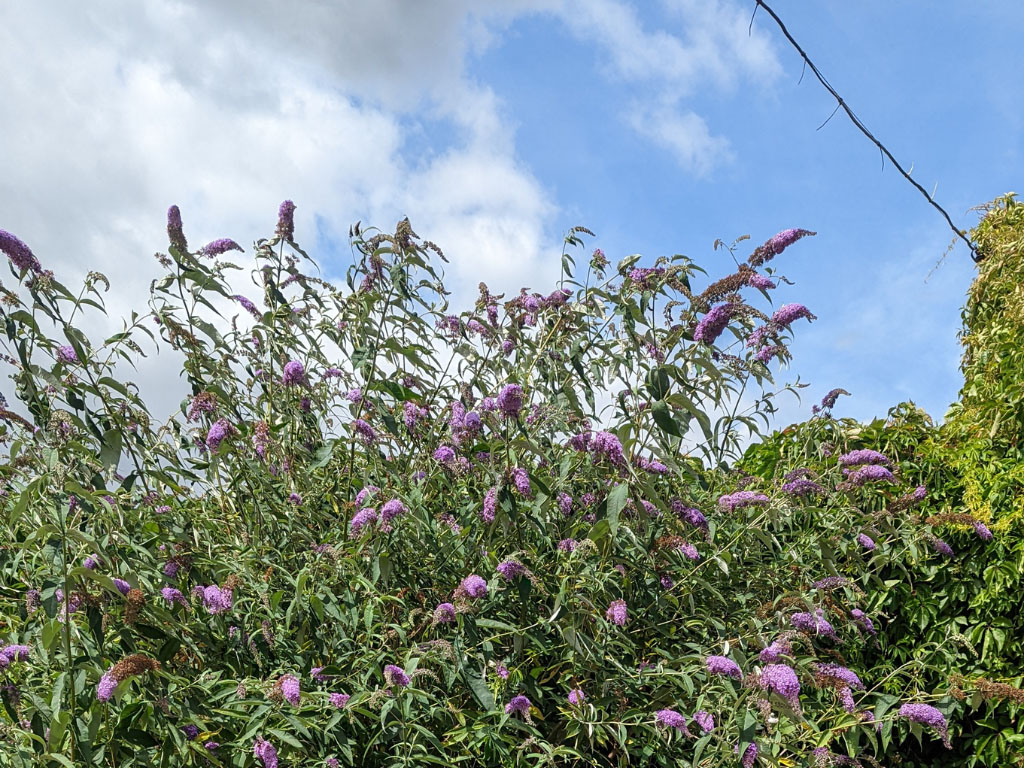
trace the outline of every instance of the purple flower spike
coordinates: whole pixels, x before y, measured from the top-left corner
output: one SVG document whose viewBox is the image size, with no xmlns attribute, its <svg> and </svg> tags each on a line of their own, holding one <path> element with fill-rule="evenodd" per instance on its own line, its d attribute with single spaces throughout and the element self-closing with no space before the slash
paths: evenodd
<svg viewBox="0 0 1024 768">
<path fill-rule="evenodd" d="M 685 735 L 689 735 L 685 717 L 675 710 L 669 709 L 662 709 L 655 712 L 655 722 L 658 727 L 664 729 L 674 729 L 678 732 Z"/>
<path fill-rule="evenodd" d="M 6 255 L 17 269 L 23 272 L 28 270 L 38 274 L 41 270 L 41 266 L 29 247 L 21 240 L 6 230 L 0 229 L 0 251 Z"/>
<path fill-rule="evenodd" d="M 739 680 L 742 679 L 742 673 L 738 665 L 731 659 L 725 656 L 713 655 L 707 657 L 706 664 L 708 671 L 712 674 L 728 677 Z"/>
<path fill-rule="evenodd" d="M 714 307 L 698 322 L 693 333 L 694 341 L 710 346 L 715 342 L 728 325 L 734 311 L 734 305 L 730 303 L 724 303 Z"/>
<path fill-rule="evenodd" d="M 183 253 L 187 253 L 188 249 L 188 244 L 183 232 L 183 226 L 180 211 L 177 205 L 173 205 L 168 209 L 167 218 L 167 231 L 170 245 L 176 248 Z"/>
<path fill-rule="evenodd" d="M 904 703 L 898 713 L 900 717 L 908 719 L 914 722 L 932 727 L 941 736 L 944 746 L 948 749 L 952 748 L 948 733 L 948 726 L 945 716 L 936 708 L 926 704 L 914 703 Z"/>
<path fill-rule="evenodd" d="M 291 241 L 294 235 L 294 212 L 296 208 L 295 204 L 290 200 L 285 200 L 280 204 L 276 232 L 286 240 Z"/>
<path fill-rule="evenodd" d="M 234 241 L 228 238 L 221 238 L 213 241 L 204 246 L 200 249 L 199 254 L 208 257 L 214 257 L 233 250 L 243 252 L 243 248 Z"/>
</svg>

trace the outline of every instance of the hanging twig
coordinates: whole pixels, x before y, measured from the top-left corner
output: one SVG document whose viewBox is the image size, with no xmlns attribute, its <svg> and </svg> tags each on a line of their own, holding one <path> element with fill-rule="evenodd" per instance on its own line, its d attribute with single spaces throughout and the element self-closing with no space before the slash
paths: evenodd
<svg viewBox="0 0 1024 768">
<path fill-rule="evenodd" d="M 763 8 L 772 18 L 790 43 L 802 57 L 805 68 L 809 68 L 819 81 L 837 102 L 836 112 L 840 107 L 844 110 L 852 122 L 882 153 L 883 159 L 887 158 L 906 180 L 912 184 L 943 217 L 957 237 L 964 241 L 969 247 L 972 259 L 979 263 L 983 257 L 963 231 L 957 228 L 947 211 L 935 201 L 931 195 L 904 169 L 888 149 L 873 135 L 821 73 L 800 45 L 793 37 L 777 14 L 762 0 L 756 0 L 755 15 L 758 8 Z"/>
</svg>

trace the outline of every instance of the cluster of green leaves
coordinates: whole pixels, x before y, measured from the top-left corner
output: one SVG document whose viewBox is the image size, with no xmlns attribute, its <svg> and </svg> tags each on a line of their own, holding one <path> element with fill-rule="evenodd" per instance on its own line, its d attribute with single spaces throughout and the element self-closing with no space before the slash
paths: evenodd
<svg viewBox="0 0 1024 768">
<path fill-rule="evenodd" d="M 717 345 L 693 343 L 693 328 L 711 302 L 689 286 L 699 269 L 680 255 L 641 271 L 630 256 L 609 277 L 600 251 L 576 271 L 581 229 L 567 236 L 562 279 L 553 293 L 492 296 L 484 286 L 473 311 L 449 315 L 436 246 L 419 238 L 405 220 L 392 233 L 352 230 L 353 262 L 342 289 L 307 273 L 316 266 L 292 239 L 289 212 L 273 237 L 256 242 L 251 277 L 260 299 L 238 298 L 238 265 L 189 249 L 175 227 L 145 314 L 133 314 L 122 332 L 94 344 L 83 313 L 103 309 L 102 277 L 93 274 L 77 296 L 50 274 L 15 274 L 20 288 L 4 292 L 5 344 L 23 414 L 4 408 L 1 641 L 32 649 L 4 668 L 5 765 L 253 765 L 256 738 L 273 743 L 283 765 L 602 765 L 708 766 L 737 763 L 755 743 L 764 764 L 807 764 L 814 749 L 878 758 L 920 725 L 897 720 L 898 704 L 908 697 L 952 711 L 953 700 L 921 684 L 917 657 L 866 670 L 889 640 L 876 641 L 851 611 L 883 608 L 898 574 L 946 567 L 926 549 L 927 527 L 894 511 L 912 486 L 850 486 L 832 454 L 813 436 L 817 493 L 805 498 L 784 492 L 779 470 L 752 478 L 729 470 L 745 430 L 754 432 L 772 411 L 772 377 L 743 344 L 764 314 L 741 298 L 742 278 L 714 298 L 739 306 Z M 177 355 L 190 393 L 172 419 L 156 421 L 117 365 L 140 364 L 150 343 Z M 762 689 L 758 652 L 777 639 L 802 684 L 799 707 Z M 851 713 L 815 665 L 838 662 L 860 671 L 864 684 Z M 689 736 L 659 724 L 656 712 L 713 713 L 716 728 L 704 734 L 691 719 Z M 96 695 L 101 681 L 140 655 L 160 667 L 120 679 L 108 702 Z M 838 638 L 792 627 L 794 612 L 822 611 Z M 744 672 L 744 682 L 709 674 L 707 656 L 730 655 Z M 572 437 L 603 430 L 605 452 L 576 449 Z M 230 606 L 211 610 L 200 589 L 214 585 L 230 592 Z M 763 497 L 736 509 L 718 499 L 740 487 Z M 488 581 L 487 595 L 474 598 L 459 586 L 472 573 Z M 303 687 L 298 705 L 283 700 L 282 677 L 292 675 Z M 511 384 L 522 388 L 522 408 L 491 401 Z M 407 687 L 385 678 L 384 667 L 396 664 L 411 679 Z M 739 412 L 739 393 L 757 391 L 757 410 Z M 869 530 L 880 546 L 872 555 L 856 542 Z M 607 610 L 619 599 L 628 606 L 624 625 Z M 512 559 L 523 569 L 506 579 L 497 566 Z M 531 702 L 525 712 L 505 709 L 520 694 Z M 453 603 L 455 621 L 439 621 L 442 603 Z M 383 518 L 389 501 L 402 503 L 394 519 Z"/>
</svg>

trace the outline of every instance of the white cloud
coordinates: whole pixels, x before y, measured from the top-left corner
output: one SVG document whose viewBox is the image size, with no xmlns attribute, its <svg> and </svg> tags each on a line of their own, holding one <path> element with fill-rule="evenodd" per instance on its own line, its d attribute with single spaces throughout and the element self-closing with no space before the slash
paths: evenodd
<svg viewBox="0 0 1024 768">
<path fill-rule="evenodd" d="M 144 3 L 66 1 L 46 4 L 4 4 L 0 10 L 0 102 L 6 106 L 0 136 L 6 155 L 0 190 L 1 224 L 29 242 L 41 261 L 70 284 L 93 268 L 109 273 L 114 287 L 109 299 L 114 318 L 138 306 L 152 276 L 151 254 L 166 247 L 163 213 L 172 202 L 181 206 L 187 234 L 194 245 L 226 235 L 245 245 L 271 231 L 280 200 L 296 200 L 299 238 L 312 241 L 315 217 L 342 243 L 356 218 L 386 228 L 407 214 L 420 234 L 440 244 L 452 260 L 449 270 L 454 287 L 472 287 L 482 278 L 496 290 L 548 285 L 557 273 L 556 204 L 516 153 L 515 133 L 495 93 L 466 76 L 466 58 L 496 43 L 503 29 L 524 14 L 546 13 L 606 52 L 613 75 L 645 86 L 633 127 L 695 170 L 705 171 L 727 155 L 727 146 L 696 114 L 678 108 L 678 98 L 708 84 L 728 89 L 739 76 L 770 76 L 773 56 L 756 34 L 750 47 L 734 42 L 734 4 L 670 2 L 667 12 L 680 21 L 680 34 L 645 30 L 631 6 L 611 0 L 441 0 L 427 4 L 397 0 L 273 3 L 268 0 L 150 0 Z M 417 158 L 408 157 L 408 142 L 438 121 L 454 136 Z"/>
</svg>

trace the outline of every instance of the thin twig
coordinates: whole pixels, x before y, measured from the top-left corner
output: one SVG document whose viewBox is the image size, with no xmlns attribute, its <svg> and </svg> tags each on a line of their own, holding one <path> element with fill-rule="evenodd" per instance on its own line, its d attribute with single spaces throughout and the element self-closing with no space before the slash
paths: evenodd
<svg viewBox="0 0 1024 768">
<path fill-rule="evenodd" d="M 900 164 L 892 154 L 866 127 L 813 63 L 803 49 L 790 33 L 778 15 L 762 0 L 755 0 L 757 7 L 763 8 L 772 18 L 790 43 L 803 59 L 805 67 L 809 68 L 820 82 L 838 103 L 837 109 L 841 107 L 855 126 L 873 143 L 878 147 L 884 159 L 887 158 L 906 180 L 917 189 L 934 208 L 941 214 L 955 234 L 968 245 L 972 258 L 976 263 L 981 261 L 983 257 L 963 231 L 957 228 L 947 211 L 935 201 L 928 193 Z"/>
</svg>

